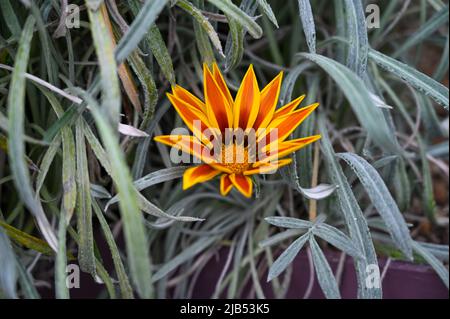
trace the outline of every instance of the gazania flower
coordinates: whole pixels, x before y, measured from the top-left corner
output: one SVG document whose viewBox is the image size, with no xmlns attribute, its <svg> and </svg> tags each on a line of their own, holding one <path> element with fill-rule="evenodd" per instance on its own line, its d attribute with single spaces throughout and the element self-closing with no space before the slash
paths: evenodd
<svg viewBox="0 0 450 319">
<path fill-rule="evenodd" d="M 183 189 L 187 189 L 199 183 L 206 182 L 220 175 L 220 193 L 225 196 L 234 187 L 247 197 L 251 197 L 253 187 L 251 176 L 255 174 L 265 174 L 272 173 L 280 167 L 290 164 L 292 160 L 288 155 L 319 139 L 319 135 L 291 140 L 286 139 L 318 105 L 317 103 L 298 109 L 304 95 L 277 109 L 277 105 L 282 79 L 282 72 L 260 91 L 252 64 L 245 75 L 234 99 L 217 65 L 213 65 L 212 72 L 205 64 L 203 68 L 204 82 L 204 102 L 180 86 L 172 87 L 172 94 L 167 94 L 169 99 L 193 135 L 168 135 L 155 137 L 156 141 L 168 145 L 191 155 L 201 164 L 187 169 L 183 176 Z"/>
</svg>

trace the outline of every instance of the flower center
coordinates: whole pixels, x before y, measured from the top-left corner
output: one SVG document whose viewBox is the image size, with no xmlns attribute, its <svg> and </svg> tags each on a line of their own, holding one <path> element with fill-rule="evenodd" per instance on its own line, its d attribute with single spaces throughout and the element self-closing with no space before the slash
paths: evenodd
<svg viewBox="0 0 450 319">
<path fill-rule="evenodd" d="M 221 163 L 227 167 L 232 173 L 238 174 L 242 173 L 251 167 L 251 163 L 249 163 L 249 156 L 247 148 L 242 145 L 231 144 L 229 145 L 223 145 L 221 151 Z"/>
</svg>

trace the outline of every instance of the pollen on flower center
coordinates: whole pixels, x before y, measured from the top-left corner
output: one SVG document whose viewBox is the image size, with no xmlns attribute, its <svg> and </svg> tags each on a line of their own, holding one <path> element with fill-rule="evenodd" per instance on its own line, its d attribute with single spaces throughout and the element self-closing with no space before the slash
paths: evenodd
<svg viewBox="0 0 450 319">
<path fill-rule="evenodd" d="M 252 166 L 249 160 L 249 154 L 247 148 L 242 145 L 232 144 L 230 145 L 223 145 L 221 151 L 220 158 L 221 156 L 221 163 L 227 167 L 231 172 L 236 174 L 240 174 L 247 170 Z"/>
</svg>

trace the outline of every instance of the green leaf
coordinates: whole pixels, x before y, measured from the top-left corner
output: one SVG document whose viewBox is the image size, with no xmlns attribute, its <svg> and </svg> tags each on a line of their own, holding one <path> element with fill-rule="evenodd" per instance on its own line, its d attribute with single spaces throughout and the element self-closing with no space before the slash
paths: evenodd
<svg viewBox="0 0 450 319">
<path fill-rule="evenodd" d="M 369 52 L 369 58 L 379 65 L 381 67 L 387 71 L 398 77 L 415 88 L 420 92 L 428 96 L 448 110 L 449 104 L 449 90 L 445 86 L 426 75 L 409 66 L 379 52 L 372 49 Z"/>
<path fill-rule="evenodd" d="M 133 185 L 130 172 L 126 163 L 124 155 L 119 146 L 114 134 L 115 128 L 113 129 L 102 114 L 96 101 L 87 93 L 79 89 L 75 89 L 84 99 L 89 105 L 109 158 L 111 166 L 111 172 L 114 183 L 118 191 L 120 208 L 123 224 L 129 267 L 134 284 L 139 294 L 143 298 L 150 298 L 153 291 L 151 280 L 151 275 L 150 260 L 148 252 L 148 244 L 143 223 L 143 219 L 138 204 L 137 191 Z"/>
<path fill-rule="evenodd" d="M 449 273 L 446 267 L 426 248 L 421 245 L 422 244 L 416 241 L 413 241 L 413 247 L 414 251 L 424 258 L 433 268 L 442 280 L 446 286 L 448 289 L 449 287 Z"/>
<path fill-rule="evenodd" d="M 77 196 L 77 189 L 75 177 L 76 173 L 75 152 L 75 144 L 72 129 L 68 126 L 66 126 L 61 129 L 61 134 L 63 150 L 62 171 L 63 204 L 63 208 L 66 215 L 66 222 L 69 224 L 75 208 Z M 64 112 L 62 106 L 53 94 L 43 88 L 39 87 L 50 103 L 56 113 L 58 118 L 62 117 Z M 52 156 L 51 152 L 48 156 Z"/>
<path fill-rule="evenodd" d="M 147 41 L 146 41 L 150 48 L 164 75 L 170 83 L 171 85 L 175 85 L 176 81 L 175 71 L 174 73 L 173 64 L 170 55 L 162 37 L 161 33 L 156 25 L 152 25 L 148 33 Z"/>
<path fill-rule="evenodd" d="M 133 51 L 137 48 L 140 42 L 146 35 L 150 28 L 154 23 L 162 10 L 168 1 L 166 0 L 156 0 L 145 2 L 140 11 L 136 16 L 127 32 L 121 39 L 118 44 L 116 48 L 116 59 L 119 64 L 125 60 L 129 55 Z M 158 40 L 156 44 L 159 42 Z M 170 75 L 169 78 L 170 81 Z"/>
<path fill-rule="evenodd" d="M 391 58 L 397 58 L 411 48 L 415 46 L 420 43 L 426 39 L 444 24 L 448 21 L 449 14 L 449 10 L 448 5 L 439 11 L 434 14 L 423 26 L 412 35 L 408 37 L 407 41 L 403 43 L 401 47 L 394 52 Z"/>
<path fill-rule="evenodd" d="M 93 205 L 94 211 L 103 231 L 106 241 L 110 250 L 114 265 L 118 278 L 120 288 L 123 299 L 133 299 L 133 292 L 127 275 L 123 264 L 120 255 L 119 250 L 114 239 L 114 237 L 104 216 L 99 206 L 96 201 L 93 201 Z"/>
<path fill-rule="evenodd" d="M 235 20 L 247 30 L 253 38 L 257 39 L 261 37 L 263 33 L 262 29 L 254 20 L 254 18 L 248 15 L 242 10 L 234 4 L 229 0 L 207 0 L 219 9 L 225 14 L 229 17 Z"/>
<path fill-rule="evenodd" d="M 225 57 L 223 53 L 222 46 L 219 38 L 216 32 L 211 24 L 198 8 L 196 8 L 193 4 L 186 0 L 178 0 L 176 4 L 181 8 L 188 13 L 195 19 L 197 23 L 206 33 L 209 37 L 212 43 L 222 57 Z"/>
<path fill-rule="evenodd" d="M 91 274 L 95 277 L 96 271 L 95 267 L 94 246 L 92 215 L 92 202 L 90 190 L 89 172 L 86 151 L 85 138 L 83 133 L 84 127 L 81 117 L 76 124 L 76 161 L 77 165 L 76 174 L 76 179 L 78 191 L 77 206 L 77 228 L 79 239 L 78 259 L 82 270 Z"/>
<path fill-rule="evenodd" d="M 145 189 L 154 185 L 175 179 L 182 177 L 184 173 L 188 167 L 184 166 L 180 166 L 178 167 L 172 167 L 159 170 L 148 174 L 135 181 L 134 180 L 134 185 L 138 191 Z M 111 205 L 118 201 L 118 197 L 115 196 L 111 199 L 110 199 L 106 205 L 106 210 Z"/>
<path fill-rule="evenodd" d="M 345 5 L 347 25 L 347 31 L 349 39 L 349 47 L 347 59 L 347 66 L 361 78 L 363 79 L 366 72 L 368 50 L 369 46 L 368 42 L 366 21 L 365 14 L 361 0 L 344 0 Z"/>
<path fill-rule="evenodd" d="M 25 24 L 21 37 L 18 50 L 15 58 L 15 62 L 10 85 L 8 97 L 8 127 L 9 137 L 8 141 L 9 149 L 9 163 L 14 180 L 19 196 L 36 219 L 40 230 L 52 248 L 57 251 L 57 240 L 53 230 L 44 212 L 40 202 L 36 200 L 34 192 L 31 185 L 27 164 L 25 160 L 24 127 L 25 107 L 25 73 L 28 63 L 30 48 L 35 22 L 33 17 L 30 15 Z"/>
<path fill-rule="evenodd" d="M 322 55 L 305 53 L 301 53 L 297 56 L 303 57 L 314 62 L 324 69 L 333 79 L 341 89 L 347 98 L 354 112 L 362 126 L 366 129 L 371 139 L 382 149 L 392 153 L 398 153 L 398 146 L 393 142 L 396 139 L 390 131 L 381 109 L 375 106 L 369 94 L 368 90 L 361 79 L 354 73 L 346 67 L 335 61 Z"/>
<path fill-rule="evenodd" d="M 278 24 L 276 17 L 271 7 L 267 1 L 265 0 L 256 0 L 259 6 L 272 23 L 278 28 L 279 27 Z"/>
<path fill-rule="evenodd" d="M 161 279 L 167 275 L 172 271 L 185 262 L 198 254 L 203 251 L 211 245 L 218 239 L 214 236 L 210 236 L 210 237 L 196 241 L 195 243 L 186 248 L 178 255 L 171 260 L 166 263 L 154 274 L 153 279 L 153 283 Z"/>
<path fill-rule="evenodd" d="M 0 225 L 4 230 L 9 237 L 21 245 L 27 248 L 32 249 L 45 255 L 49 256 L 54 254 L 54 252 L 50 246 L 44 241 L 40 239 L 23 232 L 16 228 L 0 220 Z"/>
<path fill-rule="evenodd" d="M 230 29 L 225 48 L 226 63 L 225 64 L 227 71 L 231 70 L 237 67 L 242 59 L 244 52 L 244 39 L 246 30 L 242 24 L 232 16 L 225 13 L 227 17 L 229 26 Z M 240 5 L 240 9 L 244 12 L 249 15 L 253 15 L 256 11 L 257 7 L 257 3 L 252 0 L 243 0 Z"/>
<path fill-rule="evenodd" d="M 4 232 L 3 228 L 0 225 L 0 270 L 1 268 L 0 277 L 0 291 L 4 296 L 8 298 L 13 299 L 17 298 L 16 286 L 17 280 L 16 258 L 11 245 L 9 239 Z"/>
<path fill-rule="evenodd" d="M 319 223 L 312 228 L 312 233 L 317 236 L 323 239 L 335 247 L 339 249 L 349 255 L 355 258 L 364 258 L 363 254 L 356 244 L 353 242 L 354 241 L 338 229 L 332 226 L 323 223 Z"/>
<path fill-rule="evenodd" d="M 20 36 L 21 31 L 21 27 L 18 19 L 16 15 L 13 7 L 11 4 L 10 0 L 3 0 L 5 1 L 0 1 L 0 10 L 7 26 L 13 36 L 19 38 Z"/>
<path fill-rule="evenodd" d="M 288 228 L 303 229 L 308 229 L 312 227 L 313 223 L 309 221 L 299 219 L 290 217 L 267 217 L 266 216 L 265 221 L 272 225 L 274 225 L 280 227 Z"/>
<path fill-rule="evenodd" d="M 112 125 L 116 125 L 117 126 L 120 121 L 121 99 L 116 61 L 114 57 L 114 44 L 106 23 L 100 10 L 96 10 L 88 9 L 88 13 L 90 22 L 90 26 L 94 44 L 100 68 L 100 75 L 102 91 L 102 108 L 107 116 Z M 120 42 L 116 49 L 120 50 L 119 49 Z"/>
<path fill-rule="evenodd" d="M 308 47 L 311 53 L 316 53 L 316 33 L 313 13 L 312 12 L 311 5 L 309 0 L 298 0 L 299 13 L 301 22 L 302 22 L 303 31 L 305 35 Z"/>
<path fill-rule="evenodd" d="M 337 282 L 326 258 L 313 236 L 310 236 L 309 242 L 311 250 L 313 263 L 315 268 L 316 274 L 317 279 L 324 294 L 327 299 L 341 299 L 341 298 Z"/>
<path fill-rule="evenodd" d="M 358 288 L 358 297 L 363 298 L 378 299 L 382 297 L 382 293 L 381 288 L 370 288 L 366 287 L 365 280 L 367 275 L 366 270 L 368 265 L 378 265 L 378 262 L 371 236 L 366 220 L 346 178 L 337 160 L 325 127 L 324 119 L 320 118 L 319 123 L 319 127 L 322 137 L 321 141 L 324 158 L 332 181 L 338 186 L 336 193 L 338 199 L 339 209 L 343 216 L 351 238 L 357 245 L 360 251 L 364 253 L 364 258 L 355 260 Z"/>
<path fill-rule="evenodd" d="M 42 159 L 41 163 L 39 167 L 39 171 L 36 180 L 36 194 L 39 194 L 44 182 L 55 156 L 59 149 L 61 145 L 61 138 L 58 134 L 53 140 L 44 155 Z"/>
<path fill-rule="evenodd" d="M 418 142 L 419 146 L 420 156 L 422 166 L 423 186 L 423 190 L 422 194 L 424 210 L 429 220 L 434 223 L 436 220 L 436 203 L 434 198 L 433 185 L 433 181 L 431 173 L 430 166 L 426 153 L 425 144 L 419 136 Z"/>
<path fill-rule="evenodd" d="M 66 269 L 67 265 L 66 240 L 66 231 L 67 233 L 66 224 L 66 216 L 63 210 L 60 215 L 59 223 L 58 236 L 59 245 L 58 248 L 55 265 L 55 294 L 56 298 L 61 299 L 70 299 L 70 296 L 66 281 L 67 277 Z"/>
<path fill-rule="evenodd" d="M 306 242 L 310 239 L 310 233 L 308 232 L 297 239 L 277 258 L 270 268 L 267 280 L 268 282 L 281 274 L 289 265 L 294 259 L 297 255 Z"/>
<path fill-rule="evenodd" d="M 383 180 L 374 167 L 358 155 L 351 153 L 340 153 L 336 155 L 345 161 L 352 169 L 356 174 L 361 182 L 375 207 L 383 219 L 396 245 L 403 253 L 406 257 L 412 260 L 412 240 L 406 222 L 393 198 Z"/>
</svg>

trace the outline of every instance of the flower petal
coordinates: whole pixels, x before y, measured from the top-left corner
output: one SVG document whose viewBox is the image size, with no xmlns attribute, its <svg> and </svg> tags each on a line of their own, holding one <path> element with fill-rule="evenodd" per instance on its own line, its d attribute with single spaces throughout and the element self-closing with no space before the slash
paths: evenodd
<svg viewBox="0 0 450 319">
<path fill-rule="evenodd" d="M 257 117 L 259 112 L 260 100 L 260 94 L 254 70 L 252 65 L 251 65 L 246 73 L 236 96 L 233 109 L 234 120 L 233 121 L 234 128 L 239 128 L 246 129 L 252 127 Z"/>
<path fill-rule="evenodd" d="M 200 143 L 198 139 L 192 136 L 186 135 L 163 135 L 154 137 L 154 140 L 160 143 L 179 149 L 184 152 L 192 155 L 196 157 L 202 161 L 206 163 L 212 163 L 217 162 L 211 149 Z"/>
<path fill-rule="evenodd" d="M 219 128 L 223 133 L 226 128 L 232 128 L 232 108 L 213 76 L 205 63 L 203 67 L 204 71 L 204 93 L 205 97 L 206 113 L 210 123 L 214 127 Z"/>
<path fill-rule="evenodd" d="M 233 185 L 230 179 L 228 174 L 223 174 L 221 175 L 220 184 L 220 191 L 222 196 L 225 196 L 229 193 L 233 187 Z"/>
<path fill-rule="evenodd" d="M 279 168 L 289 164 L 292 162 L 292 158 L 286 158 L 288 159 L 284 159 L 277 161 L 265 163 L 257 167 L 248 170 L 244 172 L 244 175 L 249 176 L 247 175 L 260 174 L 271 174 L 275 172 Z"/>
<path fill-rule="evenodd" d="M 185 89 L 178 85 L 172 87 L 172 91 L 175 96 L 190 106 L 197 109 L 203 113 L 205 110 L 205 105 L 202 101 Z"/>
<path fill-rule="evenodd" d="M 278 101 L 281 85 L 283 74 L 281 71 L 260 93 L 261 100 L 260 101 L 260 106 L 259 113 L 256 120 L 254 124 L 254 128 L 257 129 L 261 127 L 266 127 L 272 119 Z"/>
<path fill-rule="evenodd" d="M 310 114 L 317 108 L 319 104 L 315 103 L 288 114 L 279 117 L 275 119 L 270 123 L 268 128 L 264 134 L 258 137 L 258 141 L 268 137 L 273 129 L 277 129 L 277 140 L 271 140 L 267 143 L 265 147 L 273 143 L 278 141 L 278 143 L 283 142 L 303 121 Z"/>
<path fill-rule="evenodd" d="M 316 141 L 321 138 L 321 135 L 316 135 L 287 141 L 281 143 L 272 150 L 270 144 L 262 151 L 266 151 L 267 157 L 259 160 L 254 166 L 258 166 L 265 163 L 271 162 L 279 158 L 282 158 L 310 144 Z"/>
<path fill-rule="evenodd" d="M 287 104 L 280 108 L 276 110 L 273 116 L 273 119 L 275 119 L 282 116 L 290 113 L 294 111 L 297 106 L 302 102 L 305 97 L 305 95 L 303 95 L 301 96 Z"/>
<path fill-rule="evenodd" d="M 221 72 L 217 64 L 218 63 L 213 63 L 213 76 L 218 86 L 227 100 L 230 106 L 231 107 L 232 107 L 234 102 L 230 92 Z"/>
<path fill-rule="evenodd" d="M 177 111 L 180 116 L 183 120 L 187 127 L 192 131 L 194 135 L 204 143 L 208 145 L 211 139 L 206 134 L 208 128 L 210 128 L 210 134 L 217 135 L 211 127 L 208 119 L 202 111 L 196 108 L 191 106 L 179 98 L 173 95 L 168 93 L 167 96 L 170 101 Z"/>
<path fill-rule="evenodd" d="M 245 196 L 249 198 L 250 197 L 251 197 L 253 187 L 251 178 L 248 177 L 243 175 L 231 174 L 229 177 L 234 186 Z"/>
<path fill-rule="evenodd" d="M 183 175 L 183 191 L 193 186 L 198 183 L 202 183 L 210 180 L 216 176 L 220 174 L 220 172 L 216 170 L 207 164 L 197 166 L 187 169 Z"/>
</svg>

